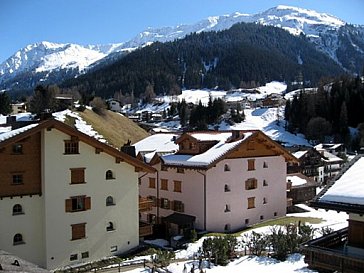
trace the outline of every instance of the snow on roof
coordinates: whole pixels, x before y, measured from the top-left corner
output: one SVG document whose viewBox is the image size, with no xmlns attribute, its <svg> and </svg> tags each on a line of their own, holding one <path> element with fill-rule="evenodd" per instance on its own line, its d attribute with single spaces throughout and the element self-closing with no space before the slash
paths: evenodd
<svg viewBox="0 0 364 273">
<path fill-rule="evenodd" d="M 355 204 L 364 205 L 364 157 L 362 157 L 356 162 L 337 180 L 335 182 L 320 199 L 320 201 L 328 202 L 341 203 Z"/>
<path fill-rule="evenodd" d="M 136 151 L 136 153 L 143 152 L 174 152 L 178 151 L 179 146 L 178 145 L 174 143 L 174 141 L 178 136 L 177 134 L 165 133 L 160 133 L 158 134 L 152 135 L 134 144 Z"/>
<path fill-rule="evenodd" d="M 244 133 L 244 138 L 234 142 L 229 143 L 225 143 L 225 140 L 220 141 L 212 147 L 205 152 L 197 155 L 183 155 L 177 154 L 162 156 L 164 163 L 168 165 L 185 166 L 199 166 L 203 167 L 207 166 L 225 154 L 232 149 L 236 147 L 245 140 L 253 134 L 251 133 Z"/>
<path fill-rule="evenodd" d="M 331 153 L 326 151 L 327 150 L 322 150 L 320 151 L 319 149 L 320 152 L 323 151 L 323 154 L 324 158 L 322 160 L 326 162 L 337 162 L 339 161 L 343 162 L 343 159 Z M 325 159 L 326 158 L 328 159 Z"/>
<path fill-rule="evenodd" d="M 28 125 L 20 128 L 18 129 L 13 130 L 0 134 L 0 142 L 4 141 L 10 138 L 22 133 L 31 129 L 37 126 L 38 124 L 36 123 L 34 124 Z"/>
<path fill-rule="evenodd" d="M 232 132 L 222 132 L 224 133 L 216 132 L 201 132 L 197 133 L 187 133 L 191 136 L 196 139 L 200 141 L 222 141 L 226 142 L 232 135 Z"/>
<path fill-rule="evenodd" d="M 287 183 L 290 180 L 292 182 L 292 186 L 298 186 L 303 185 L 307 183 L 307 180 L 304 179 L 295 175 L 287 175 Z"/>
<path fill-rule="evenodd" d="M 334 150 L 338 148 L 344 144 L 338 143 L 322 143 L 315 146 L 316 149 L 323 149 L 330 150 L 334 149 Z"/>
<path fill-rule="evenodd" d="M 295 157 L 299 159 L 300 158 L 306 154 L 307 153 L 307 149 L 306 151 L 298 151 L 292 154 L 295 156 Z"/>
</svg>

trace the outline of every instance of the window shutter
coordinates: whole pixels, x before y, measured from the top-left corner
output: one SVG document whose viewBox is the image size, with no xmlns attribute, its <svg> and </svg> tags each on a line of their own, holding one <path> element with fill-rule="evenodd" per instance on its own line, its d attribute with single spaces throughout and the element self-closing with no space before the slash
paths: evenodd
<svg viewBox="0 0 364 273">
<path fill-rule="evenodd" d="M 170 208 L 171 210 L 175 210 L 175 202 L 174 201 L 170 201 Z"/>
<path fill-rule="evenodd" d="M 184 204 L 185 203 L 181 202 L 181 211 L 179 212 L 184 213 Z"/>
<path fill-rule="evenodd" d="M 65 211 L 68 212 L 72 212 L 72 199 L 66 199 L 65 202 Z"/>
<path fill-rule="evenodd" d="M 161 207 L 161 200 L 162 199 L 158 198 L 155 200 L 157 201 L 156 204 L 157 207 Z"/>
<path fill-rule="evenodd" d="M 85 210 L 87 210 L 91 209 L 91 197 L 85 197 Z"/>
<path fill-rule="evenodd" d="M 167 204 L 166 209 L 170 209 L 170 205 L 172 205 L 169 203 L 172 203 L 168 200 L 167 199 Z"/>
</svg>

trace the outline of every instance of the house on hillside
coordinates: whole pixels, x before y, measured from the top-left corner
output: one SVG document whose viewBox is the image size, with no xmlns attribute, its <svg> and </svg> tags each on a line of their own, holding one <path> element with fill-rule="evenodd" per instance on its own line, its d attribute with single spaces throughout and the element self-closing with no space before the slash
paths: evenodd
<svg viewBox="0 0 364 273">
<path fill-rule="evenodd" d="M 363 173 L 364 167 L 364 157 L 358 156 L 345 167 L 336 180 L 328 184 L 326 188 L 317 196 L 311 204 L 314 208 L 320 208 L 328 210 L 341 211 L 345 212 L 349 214 L 348 227 L 313 240 L 306 243 L 302 246 L 305 256 L 305 262 L 309 264 L 309 267 L 322 271 L 333 271 L 351 273 L 364 272 L 364 177 Z"/>
<path fill-rule="evenodd" d="M 313 148 L 307 148 L 306 150 L 302 150 L 292 153 L 298 160 L 300 164 L 290 164 L 288 169 L 288 173 L 296 172 L 300 172 L 308 177 L 312 177 L 316 183 L 324 183 L 324 164 L 322 160 L 323 156 L 320 152 Z"/>
<path fill-rule="evenodd" d="M 50 269 L 96 260 L 128 251 L 139 245 L 138 222 L 138 173 L 154 172 L 153 168 L 61 122 L 51 119 L 0 134 L 0 248 L 45 268 Z"/>
<path fill-rule="evenodd" d="M 12 110 L 11 114 L 15 114 L 28 112 L 27 111 L 27 104 L 24 102 L 19 102 L 15 103 L 12 103 L 11 106 Z"/>
<path fill-rule="evenodd" d="M 108 99 L 110 100 L 106 100 L 106 104 L 107 103 L 110 110 L 115 112 L 119 112 L 119 114 L 122 110 L 122 106 L 120 102 L 121 101 L 119 101 L 115 99 Z"/>
<path fill-rule="evenodd" d="M 312 200 L 316 195 L 316 189 L 318 185 L 319 184 L 314 181 L 314 179 L 306 176 L 301 173 L 290 173 L 292 174 L 287 174 L 287 198 L 292 200 L 292 205 L 298 204 L 301 203 L 305 203 Z"/>
<path fill-rule="evenodd" d="M 324 150 L 325 150 L 330 153 L 334 155 L 338 156 L 341 154 L 346 154 L 346 149 L 343 143 L 323 143 L 316 145 L 314 148 L 319 151 Z"/>
<path fill-rule="evenodd" d="M 220 132 L 216 131 L 192 132 L 184 133 L 180 136 L 171 134 L 156 134 L 135 144 L 138 157 L 156 169 L 156 173 L 152 174 L 140 175 L 139 188 L 139 194 L 144 198 L 148 198 L 154 202 L 153 210 L 141 215 L 142 220 L 165 227 L 168 236 L 182 235 L 192 229 L 220 232 L 228 232 L 238 230 L 264 220 L 284 216 L 286 212 L 286 166 L 288 161 L 296 162 L 295 158 L 282 147 L 260 131 L 256 130 L 248 131 L 232 131 Z M 150 149 L 148 143 L 155 143 Z"/>
</svg>

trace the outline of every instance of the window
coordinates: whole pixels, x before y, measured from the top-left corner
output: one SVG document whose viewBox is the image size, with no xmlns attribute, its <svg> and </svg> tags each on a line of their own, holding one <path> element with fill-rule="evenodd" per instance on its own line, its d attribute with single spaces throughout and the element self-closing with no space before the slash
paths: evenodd
<svg viewBox="0 0 364 273">
<path fill-rule="evenodd" d="M 106 180 L 116 179 L 114 177 L 114 176 L 113 172 L 111 170 L 107 170 L 105 176 Z"/>
<path fill-rule="evenodd" d="M 196 148 L 197 147 L 195 142 L 191 142 L 189 145 L 190 150 L 195 150 Z"/>
<path fill-rule="evenodd" d="M 168 180 L 166 179 L 161 179 L 161 190 L 168 190 Z"/>
<path fill-rule="evenodd" d="M 155 178 L 153 178 L 149 177 L 149 188 L 155 188 L 156 187 Z"/>
<path fill-rule="evenodd" d="M 248 198 L 248 209 L 256 208 L 255 207 L 255 197 L 252 197 Z"/>
<path fill-rule="evenodd" d="M 230 212 L 230 205 L 226 204 L 225 207 L 224 213 L 225 212 Z"/>
<path fill-rule="evenodd" d="M 17 204 L 13 206 L 13 215 L 25 214 L 24 213 L 22 207 L 20 204 Z"/>
<path fill-rule="evenodd" d="M 153 206 L 157 206 L 157 198 L 154 196 L 149 196 L 147 197 L 148 199 L 153 201 Z"/>
<path fill-rule="evenodd" d="M 225 192 L 230 192 L 231 190 L 230 191 L 230 186 L 227 184 L 225 184 L 224 189 Z"/>
<path fill-rule="evenodd" d="M 147 218 L 148 223 L 152 224 L 156 224 L 156 215 L 154 214 L 149 214 L 148 213 Z"/>
<path fill-rule="evenodd" d="M 268 186 L 268 182 L 265 180 L 263 180 L 263 186 Z"/>
<path fill-rule="evenodd" d="M 249 219 L 245 219 L 245 225 L 248 225 L 249 223 Z"/>
<path fill-rule="evenodd" d="M 267 204 L 267 198 L 265 196 L 263 199 L 263 204 Z"/>
<path fill-rule="evenodd" d="M 230 224 L 225 224 L 224 230 L 226 231 L 230 231 L 230 227 L 231 229 Z"/>
<path fill-rule="evenodd" d="M 252 190 L 257 188 L 257 179 L 253 178 L 251 178 L 245 181 L 245 189 L 248 190 Z"/>
<path fill-rule="evenodd" d="M 173 207 L 174 211 L 179 212 L 184 212 L 184 205 L 181 201 L 175 200 L 173 203 Z"/>
<path fill-rule="evenodd" d="M 111 246 L 110 248 L 110 252 L 116 252 L 117 250 L 117 246 Z"/>
<path fill-rule="evenodd" d="M 71 184 L 81 184 L 86 183 L 85 180 L 85 168 L 72 168 L 70 169 L 71 173 Z"/>
<path fill-rule="evenodd" d="M 86 228 L 86 223 L 81 223 L 79 224 L 75 224 L 71 225 L 72 235 L 72 240 L 76 240 L 86 238 L 86 233 L 85 226 Z"/>
<path fill-rule="evenodd" d="M 165 165 L 161 165 L 161 171 L 168 171 L 168 169 Z"/>
<path fill-rule="evenodd" d="M 170 207 L 170 202 L 169 200 L 165 198 L 161 198 L 161 208 L 165 209 L 169 209 Z"/>
<path fill-rule="evenodd" d="M 73 139 L 75 140 L 65 140 L 64 143 L 64 154 L 79 154 L 79 143 L 77 138 Z"/>
<path fill-rule="evenodd" d="M 12 149 L 12 153 L 15 154 L 22 154 L 23 152 L 23 145 L 18 143 L 14 144 L 13 143 Z"/>
<path fill-rule="evenodd" d="M 174 180 L 174 192 L 182 192 L 182 191 L 181 187 L 182 183 L 181 181 Z"/>
<path fill-rule="evenodd" d="M 113 222 L 108 222 L 108 224 L 106 228 L 107 231 L 111 231 L 115 230 Z"/>
<path fill-rule="evenodd" d="M 263 220 L 264 218 L 264 216 L 262 214 L 260 217 L 260 220 Z"/>
<path fill-rule="evenodd" d="M 274 216 L 276 217 L 278 215 L 277 212 L 274 212 Z"/>
<path fill-rule="evenodd" d="M 84 258 L 89 258 L 89 252 L 88 251 L 86 252 L 82 252 L 81 254 L 81 258 L 86 259 Z"/>
<path fill-rule="evenodd" d="M 248 171 L 255 170 L 255 159 L 248 159 Z"/>
<path fill-rule="evenodd" d="M 108 196 L 106 199 L 106 206 L 111 206 L 115 205 L 114 200 L 112 196 Z"/>
<path fill-rule="evenodd" d="M 227 164 L 224 165 L 224 170 L 225 172 L 230 171 L 230 166 Z"/>
<path fill-rule="evenodd" d="M 15 245 L 24 244 L 25 242 L 24 243 L 22 234 L 18 233 L 14 235 L 13 240 L 13 245 Z"/>
<path fill-rule="evenodd" d="M 14 174 L 12 177 L 12 183 L 15 185 L 23 184 L 23 175 L 21 174 Z"/>
<path fill-rule="evenodd" d="M 81 196 L 75 196 L 65 200 L 66 212 L 72 212 L 83 211 L 91 209 L 91 197 Z"/>
<path fill-rule="evenodd" d="M 263 163 L 263 168 L 268 168 L 268 163 L 266 162 Z"/>
<path fill-rule="evenodd" d="M 73 261 L 78 260 L 78 255 L 76 254 L 71 254 L 70 257 L 70 261 Z"/>
<path fill-rule="evenodd" d="M 177 173 L 184 173 L 184 169 L 182 168 L 177 168 Z"/>
</svg>

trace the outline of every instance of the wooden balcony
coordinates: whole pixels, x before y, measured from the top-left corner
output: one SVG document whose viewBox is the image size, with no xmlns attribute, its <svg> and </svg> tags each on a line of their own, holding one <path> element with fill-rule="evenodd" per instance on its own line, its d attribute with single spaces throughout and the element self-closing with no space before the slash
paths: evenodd
<svg viewBox="0 0 364 273">
<path fill-rule="evenodd" d="M 145 197 L 139 197 L 139 212 L 144 212 L 152 210 L 154 203 L 154 201 Z"/>
<path fill-rule="evenodd" d="M 311 268 L 318 270 L 325 270 L 352 273 L 364 272 L 364 249 L 347 246 L 348 228 L 345 228 L 338 231 L 314 240 L 312 240 L 302 245 L 301 247 L 305 255 L 305 261 L 309 266 Z"/>
<path fill-rule="evenodd" d="M 152 235 L 153 233 L 153 226 L 150 224 L 143 222 L 139 222 L 139 237 L 146 237 L 144 236 Z"/>
</svg>

